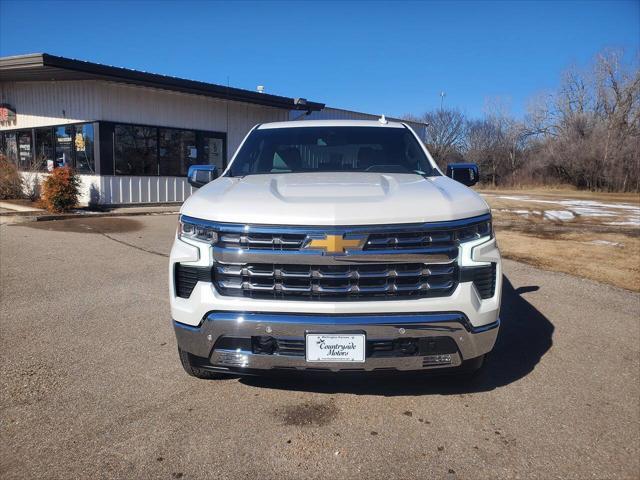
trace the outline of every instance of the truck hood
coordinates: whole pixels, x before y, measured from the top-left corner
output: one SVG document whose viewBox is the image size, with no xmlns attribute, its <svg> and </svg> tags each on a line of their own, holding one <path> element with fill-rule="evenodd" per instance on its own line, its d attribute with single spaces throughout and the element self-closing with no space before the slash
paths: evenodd
<svg viewBox="0 0 640 480">
<path fill-rule="evenodd" d="M 325 173 L 299 173 L 260 175 L 252 175 L 244 177 L 222 177 L 203 187 L 188 198 L 183 205 L 181 213 L 188 216 L 220 222 L 283 225 L 335 226 L 414 223 L 453 220 L 482 215 L 489 211 L 488 205 L 476 192 L 445 176 L 425 177 L 413 174 L 397 174 L 358 172 L 351 173 L 329 172 Z"/>
</svg>

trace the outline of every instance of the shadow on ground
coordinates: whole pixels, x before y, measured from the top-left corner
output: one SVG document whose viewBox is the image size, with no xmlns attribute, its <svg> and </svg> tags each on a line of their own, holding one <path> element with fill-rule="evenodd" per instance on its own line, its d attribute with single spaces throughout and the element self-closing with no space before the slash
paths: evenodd
<svg viewBox="0 0 640 480">
<path fill-rule="evenodd" d="M 86 218 L 36 222 L 14 225 L 19 228 L 27 228 L 60 232 L 81 233 L 106 234 L 136 232 L 143 229 L 143 223 L 138 220 L 120 217 L 102 217 L 92 218 L 88 216 Z"/>
<path fill-rule="evenodd" d="M 496 345 L 482 370 L 473 376 L 450 375 L 404 374 L 393 376 L 362 377 L 354 376 L 309 376 L 295 375 L 291 378 L 277 377 L 241 377 L 240 382 L 254 387 L 323 393 L 347 393 L 361 395 L 401 396 L 410 395 L 435 394 L 447 395 L 489 391 L 507 385 L 524 377 L 532 371 L 552 345 L 553 324 L 524 298 L 523 294 L 539 290 L 538 286 L 528 286 L 515 289 L 505 275 L 503 285 L 503 296 L 501 314 L 501 327 Z"/>
</svg>

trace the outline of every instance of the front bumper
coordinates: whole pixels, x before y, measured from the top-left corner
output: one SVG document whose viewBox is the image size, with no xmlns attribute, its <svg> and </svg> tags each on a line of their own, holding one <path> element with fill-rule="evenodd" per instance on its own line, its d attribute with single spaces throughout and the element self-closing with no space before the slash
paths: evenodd
<svg viewBox="0 0 640 480">
<path fill-rule="evenodd" d="M 174 321 L 174 327 L 179 347 L 202 360 L 204 367 L 230 371 L 301 370 L 344 372 L 363 371 L 415 371 L 460 366 L 462 362 L 488 353 L 495 345 L 500 320 L 475 328 L 463 313 L 423 313 L 356 315 L 328 315 L 249 313 L 226 311 L 219 311 L 208 314 L 200 325 L 196 327 Z M 301 345 L 307 332 L 320 333 L 364 333 L 368 342 L 365 363 L 307 363 L 303 351 L 282 350 L 269 353 L 258 353 L 253 346 L 256 338 L 271 338 L 288 345 Z M 414 351 L 408 352 L 392 346 L 402 344 L 416 345 Z M 391 350 L 376 351 L 375 345 L 392 345 Z"/>
</svg>

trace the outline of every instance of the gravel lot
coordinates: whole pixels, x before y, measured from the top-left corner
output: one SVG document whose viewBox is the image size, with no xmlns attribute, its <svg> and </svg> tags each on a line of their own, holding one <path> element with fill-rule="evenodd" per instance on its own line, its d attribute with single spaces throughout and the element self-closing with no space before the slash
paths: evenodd
<svg viewBox="0 0 640 480">
<path fill-rule="evenodd" d="M 488 369 L 471 383 L 455 378 L 413 376 L 394 379 L 363 380 L 322 378 L 281 380 L 252 378 L 200 381 L 187 376 L 179 365 L 169 314 L 167 291 L 167 257 L 177 219 L 174 215 L 127 218 L 99 218 L 0 226 L 1 315 L 0 320 L 0 477 L 5 478 L 324 478 L 638 478 L 640 471 L 640 295 L 558 273 L 547 272 L 506 260 L 502 331 Z"/>
</svg>

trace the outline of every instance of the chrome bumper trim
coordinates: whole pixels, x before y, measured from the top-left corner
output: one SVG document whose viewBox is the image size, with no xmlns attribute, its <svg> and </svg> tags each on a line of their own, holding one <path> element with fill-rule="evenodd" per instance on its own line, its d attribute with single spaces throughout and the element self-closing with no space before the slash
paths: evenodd
<svg viewBox="0 0 640 480">
<path fill-rule="evenodd" d="M 428 357 L 419 356 L 384 358 L 368 358 L 364 364 L 357 364 L 319 363 L 315 362 L 311 364 L 307 363 L 303 357 L 299 357 L 276 355 L 258 355 L 245 351 L 214 350 L 211 359 L 211 364 L 218 367 L 237 368 L 245 368 L 255 370 L 264 370 L 281 369 L 316 371 L 349 372 L 365 372 L 386 370 L 409 371 L 460 366 L 462 362 L 460 355 L 456 353 L 439 357 L 446 357 L 442 361 L 435 363 L 423 360 Z"/>
<path fill-rule="evenodd" d="M 380 315 L 344 315 L 274 314 L 231 312 L 213 312 L 208 315 L 198 328 L 174 322 L 174 327 L 179 347 L 199 357 L 209 358 L 213 366 L 227 368 L 268 369 L 288 368 L 306 370 L 350 371 L 359 370 L 370 371 L 383 369 L 416 370 L 457 366 L 463 361 L 485 354 L 493 348 L 498 333 L 499 321 L 480 327 L 473 327 L 462 313 L 439 313 Z M 360 331 L 365 333 L 368 339 L 382 340 L 442 336 L 452 337 L 459 350 L 441 363 L 428 356 L 370 357 L 356 367 L 352 364 L 328 363 L 307 364 L 304 357 L 279 355 L 254 354 L 248 351 L 212 350 L 216 340 L 222 336 L 246 337 L 267 335 L 275 337 L 303 338 L 307 332 L 338 333 Z"/>
</svg>

